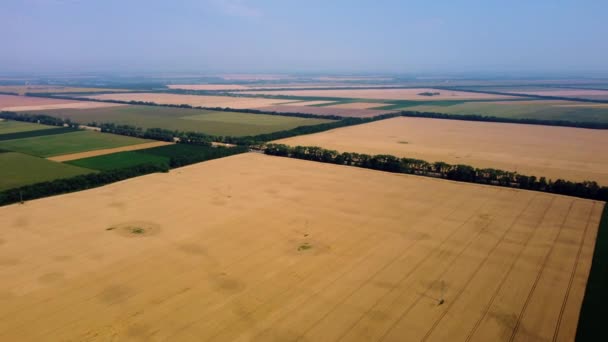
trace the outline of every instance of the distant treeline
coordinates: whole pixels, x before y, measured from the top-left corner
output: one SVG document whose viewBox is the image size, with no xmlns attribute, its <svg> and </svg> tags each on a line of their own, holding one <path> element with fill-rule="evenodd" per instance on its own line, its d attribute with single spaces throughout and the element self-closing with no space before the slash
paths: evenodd
<svg viewBox="0 0 608 342">
<path fill-rule="evenodd" d="M 19 113 L 7 111 L 0 111 L 0 118 L 10 120 L 34 123 L 53 126 L 65 126 L 76 127 L 79 125 L 73 122 L 69 119 L 64 119 L 42 114 L 35 114 Z"/>
<path fill-rule="evenodd" d="M 222 142 L 230 143 L 240 145 L 253 145 L 275 140 L 301 135 L 316 133 L 338 128 L 343 127 L 363 124 L 394 117 L 398 117 L 399 113 L 392 113 L 369 118 L 345 118 L 339 121 L 325 123 L 307 126 L 300 126 L 292 129 L 257 135 L 253 136 L 237 137 L 221 137 Z"/>
<path fill-rule="evenodd" d="M 608 201 L 608 187 L 600 187 L 595 181 L 573 182 L 560 179 L 554 181 L 548 180 L 544 177 L 527 176 L 512 172 L 490 168 L 482 169 L 463 164 L 453 165 L 443 162 L 430 163 L 423 160 L 407 158 L 401 158 L 390 155 L 371 155 L 345 152 L 341 153 L 317 147 L 306 147 L 300 146 L 292 147 L 280 144 L 267 144 L 264 148 L 264 153 L 269 155 L 280 156 L 343 165 L 359 167 L 390 172 L 410 174 L 440 178 L 458 181 L 509 187 L 539 191 L 604 201 Z"/>
<path fill-rule="evenodd" d="M 388 114 L 390 118 L 396 116 L 433 118 L 459 120 L 525 124 L 553 126 L 582 128 L 599 129 L 608 129 L 608 123 L 600 122 L 578 121 L 543 119 L 521 118 L 513 118 L 490 116 L 475 114 L 450 114 L 435 112 L 401 111 Z M 344 120 L 346 117 L 334 115 L 318 115 L 306 113 L 291 113 L 259 110 L 253 109 L 235 109 L 227 107 L 207 107 L 186 105 L 158 104 L 153 102 L 135 101 L 102 100 L 100 99 L 85 99 L 77 97 L 65 96 L 52 96 L 52 98 L 57 98 L 73 100 L 104 102 L 135 105 L 159 106 L 164 107 L 181 108 L 235 112 L 255 114 L 273 115 L 338 120 Z M 48 95 L 32 94 L 27 94 L 31 96 L 48 97 Z M 455 88 L 436 88 L 447 90 L 459 90 Z M 496 93 L 500 95 L 514 95 L 507 93 Z M 581 99 L 582 102 L 598 101 Z M 474 91 L 481 93 L 492 93 L 483 91 Z M 386 117 L 380 116 L 381 119 Z M 569 98 L 566 100 L 573 100 Z M 608 101 L 603 102 L 608 103 Z"/>
<path fill-rule="evenodd" d="M 608 129 L 608 123 L 594 122 L 583 122 L 559 120 L 543 119 L 515 118 L 511 118 L 470 114 L 451 114 L 431 112 L 405 111 L 402 111 L 398 114 L 405 117 L 412 117 L 431 118 L 455 120 L 489 122 L 508 123 L 523 124 L 553 126 L 582 128 L 599 129 Z"/>
<path fill-rule="evenodd" d="M 111 123 L 101 123 L 92 122 L 86 124 L 95 127 L 99 127 L 104 132 L 134 137 L 165 141 L 172 141 L 177 140 L 181 143 L 210 146 L 212 142 L 221 142 L 245 146 L 259 144 L 265 142 L 299 135 L 315 133 L 337 128 L 367 123 L 375 121 L 399 116 L 399 113 L 391 113 L 369 118 L 342 118 L 339 120 L 315 125 L 301 126 L 287 130 L 251 136 L 214 136 L 196 132 L 189 132 L 175 131 L 159 128 L 152 128 L 146 129 L 129 125 L 119 125 Z M 63 119 L 41 114 L 20 114 L 12 112 L 0 112 L 0 118 L 19 121 L 44 123 L 59 126 L 72 126 L 77 127 L 77 124 L 68 119 Z M 280 114 L 273 113 L 275 116 Z"/>
<path fill-rule="evenodd" d="M 216 147 L 193 145 L 180 143 L 180 144 L 169 145 L 136 151 L 139 153 L 143 153 L 163 157 L 168 159 L 168 164 L 170 168 L 176 168 L 200 162 L 224 157 L 237 154 L 248 152 L 248 148 L 243 146 L 231 147 Z"/>
<path fill-rule="evenodd" d="M 4 205 L 55 195 L 78 191 L 97 187 L 138 176 L 156 172 L 167 172 L 169 169 L 167 165 L 157 164 L 147 164 L 124 169 L 115 170 L 86 174 L 73 177 L 38 183 L 17 188 L 10 189 L 0 192 L 0 205 Z"/>
<path fill-rule="evenodd" d="M 466 87 L 434 87 L 434 89 L 446 90 L 451 91 L 463 91 L 475 93 L 498 95 L 513 96 L 526 97 L 538 99 L 553 100 L 560 100 L 581 102 L 600 103 L 608 103 L 608 100 L 592 99 L 574 97 L 556 96 L 538 95 L 534 94 L 502 92 L 498 91 L 484 90 L 472 90 Z"/>
<path fill-rule="evenodd" d="M 242 147 L 229 148 L 185 145 L 177 144 L 148 149 L 139 151 L 145 153 L 168 157 L 169 161 L 168 165 L 164 163 L 154 163 L 138 165 L 133 167 L 103 171 L 67 178 L 44 182 L 6 190 L 0 192 L 0 206 L 49 196 L 73 192 L 97 187 L 134 177 L 157 172 L 168 172 L 170 168 L 179 167 L 204 161 L 247 152 L 248 148 Z"/>
<path fill-rule="evenodd" d="M 18 139 L 28 138 L 42 136 L 61 134 L 77 131 L 77 129 L 70 127 L 59 127 L 57 128 L 53 128 L 37 130 L 11 133 L 0 134 L 0 141 Z"/>
</svg>

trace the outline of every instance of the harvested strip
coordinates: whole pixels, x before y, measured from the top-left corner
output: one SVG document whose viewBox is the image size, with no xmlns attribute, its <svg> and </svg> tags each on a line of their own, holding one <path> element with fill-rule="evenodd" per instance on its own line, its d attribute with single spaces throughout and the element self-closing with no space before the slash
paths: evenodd
<svg viewBox="0 0 608 342">
<path fill-rule="evenodd" d="M 114 148 L 104 149 L 84 152 L 62 155 L 46 158 L 53 161 L 62 162 L 69 161 L 79 159 L 108 154 L 119 152 L 140 150 L 150 148 L 168 145 L 174 144 L 172 142 L 157 141 L 153 142 Z"/>
</svg>

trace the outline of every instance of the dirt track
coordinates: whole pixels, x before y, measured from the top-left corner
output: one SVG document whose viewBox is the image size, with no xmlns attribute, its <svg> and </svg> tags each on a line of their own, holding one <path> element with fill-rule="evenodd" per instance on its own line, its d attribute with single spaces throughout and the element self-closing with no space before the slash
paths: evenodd
<svg viewBox="0 0 608 342">
<path fill-rule="evenodd" d="M 590 264 L 599 216 L 604 203 L 540 193 L 474 185 L 254 154 L 247 154 L 201 163 L 162 174 L 148 175 L 100 188 L 0 208 L 0 340 L 13 341 L 69 340 L 80 341 L 171 340 L 342 341 L 420 341 L 443 341 L 572 340 Z"/>
</svg>

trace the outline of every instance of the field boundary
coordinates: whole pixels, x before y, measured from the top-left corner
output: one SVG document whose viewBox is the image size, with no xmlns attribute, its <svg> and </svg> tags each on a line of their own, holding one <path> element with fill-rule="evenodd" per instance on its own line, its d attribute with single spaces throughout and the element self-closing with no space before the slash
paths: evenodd
<svg viewBox="0 0 608 342">
<path fill-rule="evenodd" d="M 0 191 L 0 206 L 56 195 L 74 192 L 98 187 L 135 177 L 152 173 L 167 172 L 171 169 L 200 162 L 229 156 L 247 152 L 248 150 L 243 147 L 220 147 L 198 146 L 202 149 L 207 149 L 200 155 L 173 155 L 169 158 L 169 163 L 147 163 L 125 168 L 107 170 L 68 178 L 63 178 Z M 147 153 L 158 154 L 159 149 L 181 145 L 182 144 L 171 144 L 137 151 L 136 153 Z"/>
<path fill-rule="evenodd" d="M 580 313 L 576 335 L 576 341 L 581 342 L 592 341 L 596 341 L 605 335 L 606 328 L 605 317 L 608 316 L 608 229 L 608 205 L 604 204 L 604 208 L 598 230 L 591 267 Z"/>
<path fill-rule="evenodd" d="M 103 149 L 81 152 L 54 156 L 46 158 L 46 159 L 58 162 L 62 162 L 104 155 L 120 152 L 141 150 L 144 149 L 174 144 L 172 142 L 157 141 L 151 142 L 114 148 Z"/>
<path fill-rule="evenodd" d="M 514 118 L 491 116 L 480 114 L 450 114 L 435 112 L 425 112 L 401 110 L 402 111 L 395 110 L 393 114 L 409 117 L 420 117 L 446 119 L 470 121 L 477 121 L 539 125 L 582 128 L 599 129 L 608 129 L 608 123 L 583 121 L 557 120 L 525 118 Z M 70 100 L 104 102 L 135 105 L 140 105 L 196 109 L 219 111 L 227 111 L 252 114 L 261 114 L 323 119 L 338 120 L 344 119 L 348 117 L 333 115 L 322 115 L 303 113 L 291 113 L 271 111 L 267 111 L 255 109 L 235 109 L 228 107 L 213 107 L 193 106 L 185 104 L 178 105 L 172 104 L 159 104 L 152 102 L 90 99 L 66 96 L 50 96 L 46 95 L 32 94 L 31 96 L 56 98 Z M 360 99 L 311 97 L 309 100 L 320 100 L 335 101 L 338 103 L 364 101 L 364 99 Z M 373 109 L 377 110 L 383 108 L 391 109 L 398 106 L 387 101 L 385 107 L 379 101 L 379 107 Z M 303 100 L 307 100 L 307 98 L 288 97 L 284 99 Z M 572 99 L 566 98 L 555 98 L 551 97 L 548 99 L 568 100 L 572 101 Z M 589 100 L 581 99 L 582 102 L 598 102 L 595 100 Z M 420 101 L 421 105 L 433 101 Z M 519 99 L 512 99 L 509 101 L 523 101 Z M 477 100 L 469 100 L 464 102 L 474 102 Z M 458 90 L 446 88 L 442 90 Z M 486 100 L 476 102 L 488 102 Z M 608 101 L 603 101 L 602 103 L 608 103 Z"/>
<path fill-rule="evenodd" d="M 434 89 L 442 90 L 455 91 L 462 91 L 478 93 L 486 94 L 515 96 L 532 98 L 548 100 L 561 100 L 581 102 L 600 103 L 608 103 L 608 100 L 591 99 L 572 97 L 541 95 L 521 93 L 507 93 L 496 91 L 486 90 L 488 91 L 478 90 L 470 90 L 465 87 L 435 87 Z"/>
<path fill-rule="evenodd" d="M 544 177 L 529 176 L 510 171 L 488 168 L 477 168 L 463 164 L 454 165 L 439 161 L 431 163 L 424 160 L 408 158 L 401 158 L 391 155 L 384 154 L 380 155 L 370 155 L 351 152 L 340 152 L 315 146 L 292 146 L 270 143 L 262 146 L 261 151 L 269 155 L 364 168 L 395 173 L 399 173 L 445 179 L 455 181 L 529 190 L 604 201 L 608 201 L 608 186 L 600 186 L 594 181 L 573 182 L 568 180 L 558 179 L 554 181 L 548 180 Z"/>
<path fill-rule="evenodd" d="M 61 134 L 78 131 L 79 130 L 71 127 L 51 127 L 50 128 L 30 131 L 10 133 L 4 134 L 0 134 L 0 141 L 1 141 L 30 138 L 51 135 L 56 135 Z"/>
</svg>

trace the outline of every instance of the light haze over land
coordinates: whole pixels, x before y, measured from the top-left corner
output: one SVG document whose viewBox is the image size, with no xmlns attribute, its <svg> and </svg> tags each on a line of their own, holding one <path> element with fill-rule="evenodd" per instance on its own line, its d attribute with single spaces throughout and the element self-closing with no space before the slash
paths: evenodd
<svg viewBox="0 0 608 342">
<path fill-rule="evenodd" d="M 552 73 L 596 76 L 607 72 L 608 46 L 605 42 L 608 31 L 605 21 L 608 5 L 606 1 L 555 1 L 548 0 L 499 2 L 495 1 L 351 1 L 205 0 L 168 1 L 150 0 L 117 1 L 37 0 L 3 0 L 0 12 L 0 29 L 4 36 L 0 58 L 0 72 L 160 71 L 235 72 L 349 72 L 366 73 L 405 72 L 493 72 Z"/>
</svg>

